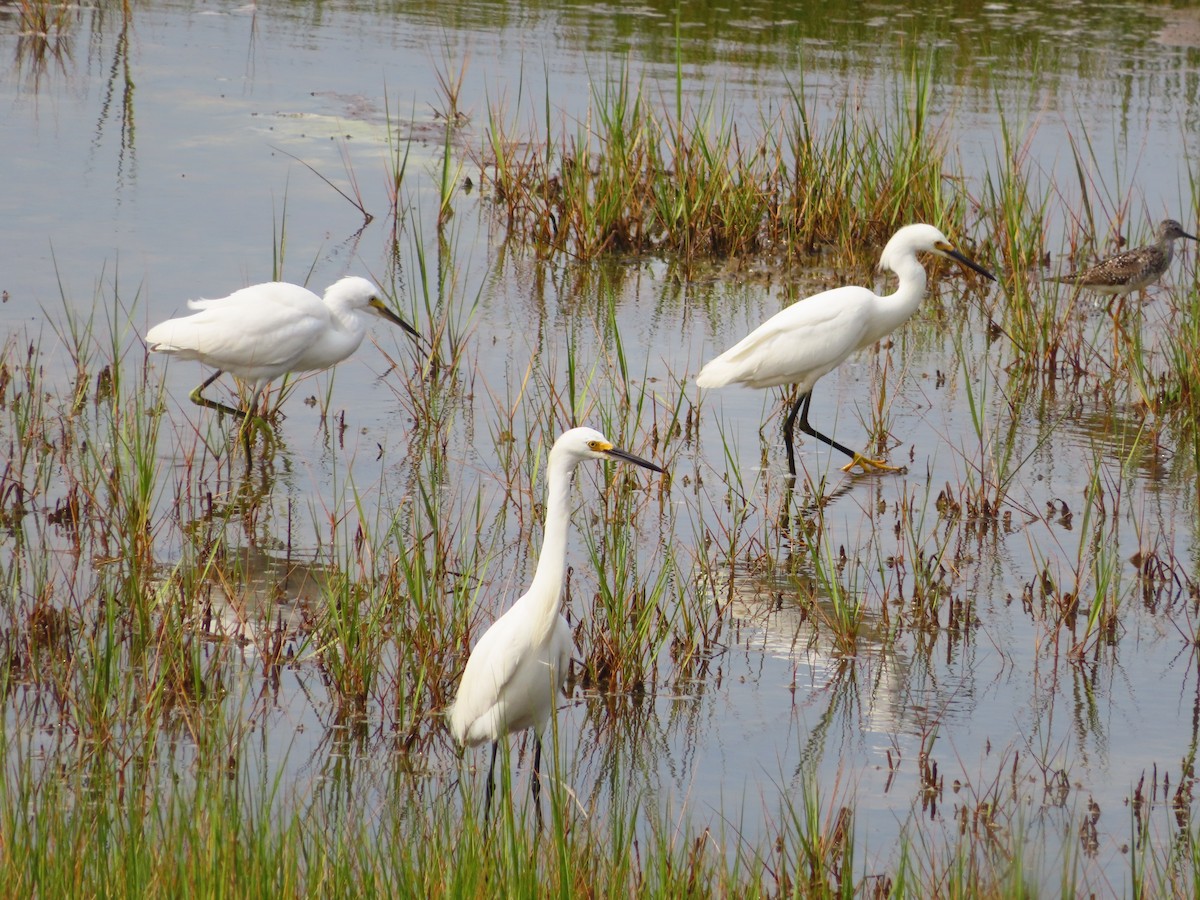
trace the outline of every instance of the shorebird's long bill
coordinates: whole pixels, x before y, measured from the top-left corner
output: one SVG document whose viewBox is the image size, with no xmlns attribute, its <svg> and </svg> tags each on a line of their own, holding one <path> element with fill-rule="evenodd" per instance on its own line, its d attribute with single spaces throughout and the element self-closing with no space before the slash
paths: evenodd
<svg viewBox="0 0 1200 900">
<path fill-rule="evenodd" d="M 664 472 L 662 468 L 651 462 L 626 451 L 614 447 L 604 451 L 604 455 L 611 458 L 629 462 L 659 473 Z"/>
<path fill-rule="evenodd" d="M 990 272 L 961 253 L 951 246 L 947 244 L 942 245 L 937 248 L 940 253 L 946 257 L 951 258 L 973 270 L 990 280 L 995 281 L 996 277 Z"/>
<path fill-rule="evenodd" d="M 415 338 L 420 338 L 419 333 L 410 325 L 406 322 L 381 300 L 377 298 L 371 300 L 369 305 L 382 317 L 388 321 L 400 327 Z"/>
</svg>

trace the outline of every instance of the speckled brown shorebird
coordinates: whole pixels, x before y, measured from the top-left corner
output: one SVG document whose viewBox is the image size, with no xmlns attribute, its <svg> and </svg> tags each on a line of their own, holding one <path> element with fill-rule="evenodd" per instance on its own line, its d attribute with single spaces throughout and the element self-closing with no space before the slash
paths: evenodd
<svg viewBox="0 0 1200 900">
<path fill-rule="evenodd" d="M 1057 282 L 1070 284 L 1106 295 L 1119 296 L 1143 289 L 1158 280 L 1169 266 L 1173 256 L 1173 247 L 1175 239 L 1184 238 L 1198 240 L 1195 236 L 1184 231 L 1179 222 L 1168 218 L 1159 224 L 1156 241 L 1151 244 L 1116 254 L 1086 269 L 1052 279 Z"/>
</svg>

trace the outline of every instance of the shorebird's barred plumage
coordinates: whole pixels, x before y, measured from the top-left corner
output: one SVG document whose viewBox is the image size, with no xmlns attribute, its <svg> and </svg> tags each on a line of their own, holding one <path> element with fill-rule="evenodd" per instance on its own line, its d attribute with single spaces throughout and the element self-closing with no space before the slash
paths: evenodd
<svg viewBox="0 0 1200 900">
<path fill-rule="evenodd" d="M 1058 282 L 1070 284 L 1102 294 L 1119 295 L 1143 289 L 1158 280 L 1168 268 L 1172 260 L 1174 243 L 1179 238 L 1198 240 L 1195 236 L 1184 231 L 1179 222 L 1167 218 L 1159 224 L 1155 243 L 1116 254 L 1086 269 L 1053 279 Z"/>
</svg>

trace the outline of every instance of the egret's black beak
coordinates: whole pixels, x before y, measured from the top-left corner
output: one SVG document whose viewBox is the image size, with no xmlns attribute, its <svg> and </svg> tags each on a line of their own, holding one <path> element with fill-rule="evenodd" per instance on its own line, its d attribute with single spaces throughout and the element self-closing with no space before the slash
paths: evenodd
<svg viewBox="0 0 1200 900">
<path fill-rule="evenodd" d="M 665 470 L 653 463 L 626 451 L 614 447 L 603 452 L 608 457 L 632 463 L 655 472 L 661 473 Z"/>
</svg>

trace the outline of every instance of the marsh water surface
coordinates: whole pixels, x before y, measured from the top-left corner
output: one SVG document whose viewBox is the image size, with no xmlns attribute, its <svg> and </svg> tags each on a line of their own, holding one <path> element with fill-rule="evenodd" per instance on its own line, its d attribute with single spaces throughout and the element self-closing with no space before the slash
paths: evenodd
<svg viewBox="0 0 1200 900">
<path fill-rule="evenodd" d="M 1045 278 L 1125 241 L 1144 242 L 1167 216 L 1198 230 L 1193 162 L 1200 150 L 1200 21 L 1190 9 L 1144 3 L 928 3 L 611 5 L 514 3 L 166 3 L 78 8 L 52 43 L 22 31 L 15 7 L 0 6 L 0 143 L 0 321 L 12 349 L 37 344 L 44 392 L 70 394 L 78 375 L 68 336 L 84 324 L 144 389 L 159 427 L 144 510 L 160 584 L 185 565 L 206 567 L 205 653 L 220 664 L 227 716 L 248 723 L 245 766 L 283 784 L 275 803 L 305 807 L 332 782 L 343 801 L 371 812 L 396 801 L 395 771 L 423 786 L 404 802 L 441 804 L 461 778 L 481 788 L 483 750 L 457 754 L 434 708 L 403 709 L 409 657 L 386 642 L 356 716 L 319 658 L 332 639 L 310 637 L 336 582 L 371 593 L 421 540 L 398 511 L 435 504 L 457 561 L 472 560 L 472 639 L 523 589 L 536 559 L 545 448 L 570 424 L 601 424 L 671 469 L 669 483 L 633 474 L 642 498 L 622 522 L 635 579 L 654 586 L 659 570 L 709 633 L 693 656 L 666 646 L 634 690 L 577 685 L 559 709 L 554 769 L 595 818 L 631 795 L 691 835 L 710 830 L 724 854 L 769 839 L 782 806 L 816 782 L 829 808 L 853 807 L 861 875 L 893 866 L 900 833 L 914 822 L 953 841 L 1002 795 L 1044 887 L 1077 855 L 1092 889 L 1123 891 L 1136 812 L 1153 823 L 1146 840 L 1166 846 L 1193 832 L 1192 765 L 1200 737 L 1196 426 L 1158 416 L 1113 355 L 1123 352 L 1104 307 L 1072 302 L 1084 354 L 1074 373 L 1013 389 L 1021 348 L 992 332 L 1011 296 L 987 180 L 1019 163 L 1046 204 L 1036 234 L 1045 259 L 1030 293 L 1061 295 Z M 908 108 L 914 71 L 932 79 L 928 113 L 962 175 L 947 186 L 971 198 L 959 242 L 1001 277 L 988 289 L 944 268 L 922 310 L 883 347 L 857 355 L 818 385 L 811 418 L 853 447 L 880 429 L 902 475 L 847 477 L 824 446 L 802 440 L 796 491 L 786 485 L 778 392 L 695 390 L 698 367 L 783 305 L 822 287 L 872 278 L 813 252 L 797 267 L 716 258 L 688 267 L 665 255 L 612 254 L 585 264 L 509 236 L 487 178 L 489 110 L 499 110 L 527 142 L 586 121 L 599 89 L 625 75 L 665 109 L 704 110 L 756 135 L 801 95 L 820 128 L 850 108 L 883 115 Z M 453 380 L 437 383 L 405 336 L 381 326 L 350 361 L 295 385 L 284 404 L 270 461 L 245 472 L 231 425 L 186 399 L 205 371 L 190 363 L 146 357 L 139 334 L 196 299 L 279 277 L 320 289 L 348 272 L 373 276 L 407 319 L 462 355 Z M 53 516 L 71 496 L 69 480 L 51 473 L 0 541 L 9 586 L 5 631 L 16 635 L 43 598 L 89 621 L 89 599 L 120 562 Z M 573 622 L 601 621 L 597 565 L 619 547 L 600 474 L 580 471 L 567 605 Z M 1161 284 L 1137 303 L 1137 344 L 1147 384 L 1172 365 L 1167 349 L 1196 293 L 1195 245 L 1186 245 Z M 14 675 L 6 697 L 6 740 L 54 760 L 74 753 L 71 714 L 30 700 L 46 687 Z M 264 623 L 285 645 L 286 664 L 264 676 Z M 439 187 L 448 158 L 453 169 L 452 214 L 438 227 Z M 461 76 L 449 157 L 445 83 Z M 856 621 L 850 641 L 834 625 L 848 603 Z M 205 745 L 181 726 L 181 760 Z M 981 513 L 967 501 L 997 496 L 1000 508 Z M 678 610 L 658 610 L 682 634 Z"/>
</svg>

